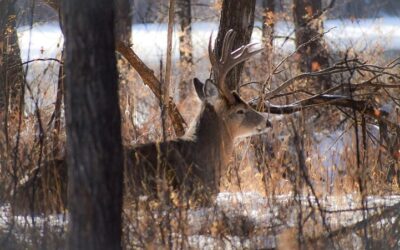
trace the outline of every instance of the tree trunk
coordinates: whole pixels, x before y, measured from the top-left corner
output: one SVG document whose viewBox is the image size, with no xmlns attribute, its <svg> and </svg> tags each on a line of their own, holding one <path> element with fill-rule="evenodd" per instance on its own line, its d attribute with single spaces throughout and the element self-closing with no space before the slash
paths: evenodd
<svg viewBox="0 0 400 250">
<path fill-rule="evenodd" d="M 275 0 L 263 0 L 262 4 L 263 10 L 263 16 L 262 33 L 263 43 L 267 46 L 271 47 L 272 49 L 273 43 L 273 37 L 275 21 Z"/>
<path fill-rule="evenodd" d="M 64 94 L 64 68 L 63 64 L 60 64 L 59 67 L 58 76 L 57 87 L 56 98 L 54 108 L 53 117 L 52 117 L 54 121 L 53 128 L 53 157 L 57 157 L 62 150 L 61 147 L 59 139 L 60 134 L 61 130 L 61 120 L 62 106 Z M 61 53 L 61 60 L 64 61 L 64 47 Z"/>
<path fill-rule="evenodd" d="M 119 93 L 122 121 L 122 128 L 123 140 L 125 140 L 122 144 L 129 144 L 131 140 L 135 137 L 135 129 L 132 122 L 134 111 L 133 102 L 134 97 L 133 92 L 132 81 L 129 80 L 129 75 L 128 75 L 130 67 L 129 63 L 125 60 L 121 54 L 117 53 L 116 56 L 117 56 L 119 75 Z M 119 41 L 127 46 L 131 46 L 132 40 L 131 41 L 132 33 L 132 15 L 131 0 L 116 0 L 116 8 L 115 31 L 115 40 L 118 44 Z"/>
<path fill-rule="evenodd" d="M 16 20 L 15 1 L 9 0 L 4 0 L 0 2 L 0 119 L 3 115 L 6 120 L 8 115 L 7 115 L 9 111 L 16 111 L 20 108 L 23 112 L 23 101 L 23 96 L 22 88 L 24 88 L 24 72 L 22 67 L 16 27 Z M 6 126 L 7 121 L 4 121 Z"/>
<path fill-rule="evenodd" d="M 267 85 L 271 83 L 272 79 L 268 74 L 272 74 L 273 66 L 273 40 L 275 20 L 275 0 L 263 0 L 262 3 L 263 12 L 262 35 L 262 42 L 265 48 L 262 52 L 263 63 L 262 65 L 263 77 L 268 80 Z M 270 154 L 268 149 L 269 145 L 265 142 L 268 140 L 263 139 L 266 135 L 260 135 L 258 136 L 254 136 L 251 138 L 251 142 L 254 148 L 254 152 L 256 161 L 255 161 L 258 171 L 262 175 L 262 179 L 264 186 L 264 188 L 267 189 L 267 184 L 269 180 L 267 172 L 269 167 L 264 163 L 266 163 Z M 260 101 L 264 100 L 263 99 L 263 92 L 264 86 L 260 86 Z M 259 111 L 265 111 L 262 106 Z"/>
<path fill-rule="evenodd" d="M 121 249 L 122 178 L 123 168 L 123 162 L 121 138 L 120 112 L 118 102 L 118 86 L 115 53 L 114 30 L 114 1 L 78 0 L 63 1 L 66 56 L 65 69 L 66 73 L 65 88 L 65 107 L 67 126 L 67 161 L 69 165 L 68 205 L 70 214 L 68 244 L 70 249 Z"/>
<path fill-rule="evenodd" d="M 293 14 L 295 26 L 295 33 L 296 37 L 295 41 L 297 49 L 301 44 L 307 43 L 308 44 L 298 50 L 298 66 L 301 72 L 308 72 L 317 71 L 327 67 L 329 67 L 329 57 L 327 49 L 322 38 L 314 38 L 323 33 L 323 23 L 320 14 L 322 10 L 321 5 L 321 0 L 293 0 Z M 311 83 L 311 88 L 315 91 L 327 90 L 330 86 L 330 76 L 321 76 Z M 310 42 L 313 38 L 314 40 Z"/>
<path fill-rule="evenodd" d="M 219 29 L 216 42 L 215 48 L 218 58 L 220 57 L 222 48 L 222 43 L 225 35 L 228 30 L 232 29 L 236 32 L 236 36 L 235 41 L 233 47 L 235 49 L 245 44 L 249 43 L 252 34 L 254 23 L 255 0 L 223 0 L 221 14 Z M 227 76 L 227 81 L 228 85 L 231 90 L 235 90 L 238 88 L 244 63 L 241 63 L 234 68 Z"/>
<path fill-rule="evenodd" d="M 262 36 L 262 41 L 265 48 L 263 52 L 263 57 L 265 61 L 265 70 L 266 68 L 268 74 L 270 74 L 272 70 L 273 60 L 273 40 L 275 20 L 275 0 L 263 0 L 262 5 L 263 3 L 263 13 Z"/>
<path fill-rule="evenodd" d="M 192 54 L 193 48 L 192 43 L 191 10 L 191 0 L 177 0 L 178 11 L 178 15 L 180 24 L 179 45 L 180 60 L 181 78 L 179 84 L 179 101 L 184 100 L 191 91 L 191 79 L 193 76 L 193 58 Z"/>
<path fill-rule="evenodd" d="M 128 45 L 131 43 L 132 27 L 132 16 L 131 5 L 130 0 L 116 0 L 116 9 L 115 30 L 115 37 L 116 41 L 121 41 Z"/>
</svg>

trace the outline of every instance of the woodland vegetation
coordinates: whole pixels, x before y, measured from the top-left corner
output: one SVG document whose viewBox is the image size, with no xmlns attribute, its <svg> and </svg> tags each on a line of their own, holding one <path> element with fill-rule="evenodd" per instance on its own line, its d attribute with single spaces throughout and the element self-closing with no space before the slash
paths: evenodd
<svg viewBox="0 0 400 250">
<path fill-rule="evenodd" d="M 150 0 L 0 0 L 0 249 L 399 249 L 400 243 L 400 48 L 396 34 L 400 28 L 398 13 L 400 6 L 397 0 Z M 61 27 L 56 56 L 46 56 L 52 36 L 45 32 L 40 51 L 30 51 L 34 46 L 35 28 L 49 24 Z M 161 54 L 156 57 L 142 49 L 161 50 L 152 44 L 135 44 L 138 29 L 155 32 L 166 41 Z M 326 29 L 329 21 L 354 27 L 353 33 L 332 37 L 335 27 Z M 390 20 L 391 35 L 381 24 L 382 32 L 362 25 Z M 356 41 L 347 42 L 340 39 L 359 35 Z M 245 112 L 251 116 L 232 125 Z"/>
</svg>

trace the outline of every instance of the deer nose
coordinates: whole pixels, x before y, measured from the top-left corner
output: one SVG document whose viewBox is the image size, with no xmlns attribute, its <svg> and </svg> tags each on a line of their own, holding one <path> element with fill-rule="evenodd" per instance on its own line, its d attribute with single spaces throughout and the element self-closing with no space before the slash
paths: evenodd
<svg viewBox="0 0 400 250">
<path fill-rule="evenodd" d="M 271 127 L 272 129 L 272 123 L 268 120 L 267 119 L 266 126 L 267 127 Z"/>
</svg>

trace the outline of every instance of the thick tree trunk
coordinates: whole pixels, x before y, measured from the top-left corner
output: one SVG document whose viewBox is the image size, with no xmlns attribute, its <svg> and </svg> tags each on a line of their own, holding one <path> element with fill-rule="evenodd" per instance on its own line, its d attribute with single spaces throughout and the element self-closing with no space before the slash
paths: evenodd
<svg viewBox="0 0 400 250">
<path fill-rule="evenodd" d="M 11 0 L 0 1 L 0 118 L 2 114 L 6 117 L 8 111 L 15 111 L 20 108 L 23 109 L 23 102 L 20 103 L 22 93 L 22 89 L 24 86 L 24 76 L 23 67 L 22 67 L 16 27 L 16 20 L 15 1 Z"/>
<path fill-rule="evenodd" d="M 118 86 L 115 54 L 114 31 L 114 1 L 99 0 L 70 0 L 63 3 L 66 55 L 65 69 L 66 73 L 65 88 L 65 103 L 67 127 L 67 155 L 69 183 L 68 190 L 68 205 L 70 214 L 68 243 L 70 249 L 121 249 L 122 176 L 123 170 L 123 161 L 121 141 L 121 135 L 120 112 L 118 102 Z"/>
<path fill-rule="evenodd" d="M 132 27 L 132 16 L 131 5 L 130 0 L 116 0 L 116 9 L 115 30 L 115 37 L 116 41 L 121 41 L 128 45 L 131 43 Z"/>
<path fill-rule="evenodd" d="M 117 53 L 117 57 L 119 74 L 119 92 L 122 121 L 122 132 L 123 136 L 124 144 L 130 144 L 131 139 L 135 137 L 135 129 L 132 122 L 134 113 L 133 100 L 134 98 L 132 85 L 132 81 L 129 80 L 129 75 L 128 75 L 130 67 L 129 63 L 125 60 L 121 54 Z M 131 41 L 132 33 L 132 13 L 131 0 L 116 0 L 116 8 L 115 31 L 115 41 L 125 44 L 127 46 L 131 46 L 132 40 Z"/>
<path fill-rule="evenodd" d="M 232 29 L 236 32 L 236 36 L 234 44 L 232 49 L 235 49 L 245 44 L 249 43 L 252 34 L 254 23 L 255 0 L 223 0 L 221 14 L 219 29 L 216 42 L 215 48 L 217 56 L 220 57 L 222 48 L 222 43 L 225 35 L 228 30 Z M 234 68 L 227 76 L 228 85 L 231 90 L 236 90 L 240 81 L 242 71 L 244 63 L 241 63 Z"/>
<path fill-rule="evenodd" d="M 180 25 L 179 44 L 180 60 L 181 78 L 179 84 L 179 99 L 180 101 L 184 100 L 191 91 L 191 80 L 193 76 L 193 58 L 192 54 L 193 48 L 192 43 L 191 10 L 191 0 L 177 0 L 178 14 Z"/>
<path fill-rule="evenodd" d="M 308 44 L 298 50 L 298 65 L 301 72 L 311 72 L 320 70 L 329 66 L 329 55 L 325 44 L 322 38 L 317 38 L 315 37 L 323 33 L 323 23 L 319 13 L 322 11 L 321 4 L 321 0 L 293 0 L 293 14 L 295 26 L 296 44 L 296 48 L 305 43 Z M 311 83 L 313 90 L 318 91 L 325 90 L 330 87 L 330 76 L 321 76 Z M 313 39 L 313 41 L 309 41 Z"/>
</svg>

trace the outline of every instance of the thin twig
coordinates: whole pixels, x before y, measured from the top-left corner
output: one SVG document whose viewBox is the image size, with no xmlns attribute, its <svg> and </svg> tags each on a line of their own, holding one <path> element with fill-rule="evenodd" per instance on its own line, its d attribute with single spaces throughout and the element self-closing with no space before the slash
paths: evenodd
<svg viewBox="0 0 400 250">
<path fill-rule="evenodd" d="M 63 61 L 56 58 L 39 58 L 30 60 L 17 64 L 11 65 L 12 66 L 8 67 L 8 70 L 10 70 L 16 67 L 20 67 L 19 66 L 28 64 L 34 62 L 45 62 L 52 61 L 57 62 L 62 65 L 63 63 Z"/>
</svg>

